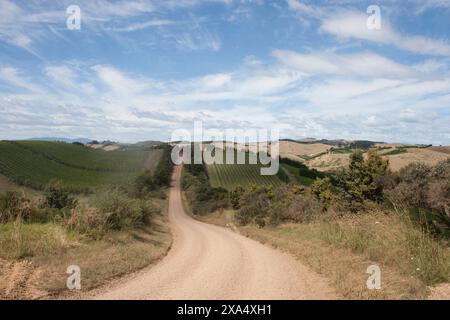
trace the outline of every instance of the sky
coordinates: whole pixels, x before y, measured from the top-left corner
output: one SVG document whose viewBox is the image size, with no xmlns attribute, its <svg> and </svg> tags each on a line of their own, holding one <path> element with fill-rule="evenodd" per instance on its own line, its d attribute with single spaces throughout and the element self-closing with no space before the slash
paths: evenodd
<svg viewBox="0 0 450 320">
<path fill-rule="evenodd" d="M 168 140 L 175 129 L 193 130 L 194 121 L 202 121 L 205 128 L 224 129 L 279 129 L 281 137 L 295 139 L 304 137 L 358 139 L 392 142 L 450 144 L 450 0 L 361 1 L 357 0 L 153 0 L 108 1 L 104 0 L 19 1 L 0 0 L 0 139 L 22 139 L 48 136 L 132 142 L 147 140 Z M 67 11 L 71 4 L 80 8 L 80 20 Z M 371 5 L 378 5 L 379 13 L 369 9 Z"/>
</svg>

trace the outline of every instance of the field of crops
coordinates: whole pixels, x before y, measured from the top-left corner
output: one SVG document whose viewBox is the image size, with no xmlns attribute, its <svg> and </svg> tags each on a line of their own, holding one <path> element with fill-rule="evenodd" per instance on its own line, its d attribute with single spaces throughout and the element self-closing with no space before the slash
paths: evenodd
<svg viewBox="0 0 450 320">
<path fill-rule="evenodd" d="M 219 164 L 207 165 L 207 170 L 210 182 L 213 187 L 222 187 L 228 190 L 234 190 L 236 187 L 240 186 L 245 188 L 253 185 L 260 186 L 277 186 L 283 184 L 283 183 L 277 175 L 269 176 L 261 175 L 260 170 L 262 166 L 261 164 L 250 164 L 250 155 L 255 155 L 248 152 L 234 150 L 234 160 L 230 161 L 235 164 Z M 237 159 L 242 157 L 245 164 L 237 164 Z M 225 163 L 227 158 L 225 151 L 223 151 L 223 159 Z"/>
<path fill-rule="evenodd" d="M 229 190 L 234 190 L 237 186 L 241 186 L 245 188 L 253 185 L 260 186 L 277 186 L 284 183 L 275 175 L 273 176 L 264 176 L 260 174 L 261 165 L 239 164 L 215 164 L 213 165 L 208 165 L 207 168 L 210 182 L 213 187 L 222 187 Z"/>
<path fill-rule="evenodd" d="M 144 148 L 131 148 L 124 150 L 117 150 L 106 152 L 103 150 L 97 150 L 80 145 L 72 144 L 61 142 L 33 141 L 16 141 L 10 142 L 31 152 L 37 154 L 64 165 L 76 168 L 100 171 L 137 171 L 141 170 L 147 154 Z"/>
<path fill-rule="evenodd" d="M 0 141 L 0 173 L 17 183 L 41 190 L 50 180 L 60 180 L 63 185 L 76 191 L 87 191 L 105 185 L 125 185 L 131 183 L 142 170 L 146 156 L 151 152 L 140 149 L 129 151 L 117 151 L 109 152 L 101 150 L 94 150 L 78 145 L 54 142 L 30 141 L 14 142 Z"/>
</svg>

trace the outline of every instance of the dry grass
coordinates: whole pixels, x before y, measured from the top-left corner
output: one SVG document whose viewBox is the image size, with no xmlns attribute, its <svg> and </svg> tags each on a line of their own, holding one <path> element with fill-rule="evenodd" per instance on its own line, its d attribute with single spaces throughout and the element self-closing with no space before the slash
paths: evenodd
<svg viewBox="0 0 450 320">
<path fill-rule="evenodd" d="M 428 285 L 448 280 L 450 272 L 450 249 L 439 243 L 418 229 L 402 217 L 394 214 L 388 215 L 378 212 L 373 212 L 362 215 L 335 219 L 329 218 L 309 224 L 285 224 L 275 227 L 261 229 L 254 226 L 236 227 L 233 223 L 233 211 L 222 211 L 200 218 L 206 222 L 229 227 L 247 236 L 290 253 L 319 273 L 329 278 L 339 294 L 348 299 L 425 299 L 429 293 Z M 370 290 L 366 289 L 367 267 L 374 264 L 379 265 L 382 273 L 382 290 Z"/>
<path fill-rule="evenodd" d="M 417 148 L 409 148 L 406 153 L 394 155 L 388 157 L 390 163 L 390 167 L 392 171 L 397 171 L 411 163 L 416 162 L 420 162 L 424 163 L 428 165 L 435 165 L 440 162 L 450 158 L 450 154 L 445 153 L 436 151 L 428 148 L 423 149 Z"/>
<path fill-rule="evenodd" d="M 290 158 L 294 160 L 298 160 L 303 161 L 302 156 L 311 156 L 327 151 L 332 147 L 329 145 L 318 143 L 309 144 L 290 142 L 292 141 L 280 141 L 279 145 L 280 149 L 280 155 L 283 157 Z"/>
<path fill-rule="evenodd" d="M 19 221 L 11 223 L 0 225 L 0 298 L 28 299 L 56 297 L 62 294 L 69 294 L 66 290 L 66 270 L 69 265 L 77 265 L 81 267 L 82 285 L 82 292 L 86 291 L 103 284 L 114 278 L 137 270 L 156 262 L 166 254 L 171 244 L 171 237 L 167 222 L 167 200 L 158 202 L 162 209 L 162 213 L 155 216 L 150 225 L 137 229 L 112 232 L 100 240 L 90 240 L 74 233 L 69 232 L 57 223 L 31 224 L 24 224 Z"/>
<path fill-rule="evenodd" d="M 348 167 L 349 163 L 349 154 L 325 154 L 310 160 L 306 164 L 311 168 L 321 171 L 331 171 L 335 170 L 339 168 Z"/>
<path fill-rule="evenodd" d="M 395 172 L 411 163 L 420 162 L 430 165 L 435 165 L 440 162 L 449 158 L 450 158 L 450 153 L 448 147 L 435 147 L 433 148 L 408 148 L 407 152 L 388 156 L 391 170 Z M 339 168 L 348 167 L 349 161 L 349 154 L 325 154 L 305 162 L 309 167 L 321 171 L 332 171 Z M 382 154 L 396 149 L 387 149 L 380 152 Z"/>
<path fill-rule="evenodd" d="M 435 146 L 437 147 L 433 147 L 427 148 L 430 150 L 443 153 L 448 154 L 450 155 L 450 146 Z"/>
</svg>

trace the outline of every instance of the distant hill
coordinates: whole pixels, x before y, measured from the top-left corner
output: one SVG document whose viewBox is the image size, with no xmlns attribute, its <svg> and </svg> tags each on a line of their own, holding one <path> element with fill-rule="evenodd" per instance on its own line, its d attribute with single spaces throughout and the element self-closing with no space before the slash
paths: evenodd
<svg viewBox="0 0 450 320">
<path fill-rule="evenodd" d="M 77 142 L 81 143 L 86 144 L 92 141 L 92 139 L 82 138 L 73 138 L 55 137 L 35 137 L 27 140 L 40 141 L 44 141 L 59 142 L 63 142 L 70 143 Z"/>
</svg>

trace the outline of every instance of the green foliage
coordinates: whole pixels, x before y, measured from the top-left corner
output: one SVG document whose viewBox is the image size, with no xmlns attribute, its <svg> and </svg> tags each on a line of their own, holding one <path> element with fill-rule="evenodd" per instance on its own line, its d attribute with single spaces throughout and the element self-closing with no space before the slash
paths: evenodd
<svg viewBox="0 0 450 320">
<path fill-rule="evenodd" d="M 236 187 L 241 186 L 245 188 L 253 185 L 270 186 L 278 186 L 283 184 L 283 180 L 286 180 L 282 172 L 276 175 L 261 175 L 261 170 L 264 166 L 260 162 L 259 157 L 254 153 L 234 150 L 234 161 L 230 159 L 231 164 L 212 164 L 206 166 L 208 176 L 213 187 L 221 187 L 230 191 L 235 189 Z M 254 157 L 256 158 L 256 164 L 250 164 L 250 159 Z M 238 164 L 238 159 L 245 159 L 245 164 Z M 226 151 L 222 150 L 224 162 L 226 162 Z M 215 150 L 217 152 L 221 151 Z"/>
<path fill-rule="evenodd" d="M 216 188 L 211 186 L 202 165 L 191 164 L 189 165 L 185 165 L 183 173 L 183 177 L 182 186 L 189 202 L 193 213 L 201 215 L 212 212 L 219 209 L 226 208 L 230 205 L 229 192 L 225 189 L 220 187 Z"/>
<path fill-rule="evenodd" d="M 269 193 L 269 189 L 262 187 L 250 192 L 245 194 L 241 200 L 240 205 L 240 209 L 236 212 L 235 217 L 236 222 L 241 225 L 245 225 L 253 222 L 260 227 L 264 227 L 266 224 L 266 218 L 268 215 L 270 202 Z"/>
<path fill-rule="evenodd" d="M 73 208 L 77 205 L 77 201 L 66 188 L 63 187 L 60 181 L 51 181 L 45 189 L 45 205 L 51 208 L 61 209 L 64 208 Z"/>
<path fill-rule="evenodd" d="M 389 182 L 389 186 L 385 192 L 385 196 L 395 208 L 405 209 L 409 211 L 414 221 L 418 222 L 435 233 L 448 237 L 450 236 L 450 160 L 446 160 L 432 167 L 419 163 L 413 163 L 407 166 L 394 175 Z"/>
<path fill-rule="evenodd" d="M 241 195 L 239 201 L 239 208 L 235 214 L 236 222 L 241 225 L 253 223 L 261 227 L 268 225 L 276 225 L 283 222 L 292 222 L 297 223 L 308 222 L 318 215 L 322 214 L 324 208 L 317 199 L 303 189 L 296 185 L 292 186 L 285 185 L 276 188 L 254 187 Z"/>
<path fill-rule="evenodd" d="M 405 153 L 407 153 L 407 149 L 405 148 L 396 148 L 393 150 L 391 150 L 383 154 L 383 155 L 387 156 L 391 155 L 395 155 Z"/>
<path fill-rule="evenodd" d="M 212 187 L 222 187 L 228 190 L 232 190 L 239 186 L 244 187 L 248 187 L 252 185 L 271 186 L 279 186 L 284 182 L 276 175 L 261 175 L 261 171 L 262 165 L 256 164 L 215 164 L 207 166 Z"/>
<path fill-rule="evenodd" d="M 321 179 L 317 179 L 311 186 L 311 193 L 316 196 L 319 201 L 327 208 L 334 205 L 338 204 L 340 202 L 337 188 L 333 186 L 329 177 Z"/>
<path fill-rule="evenodd" d="M 349 147 L 352 149 L 360 149 L 367 150 L 373 147 L 376 143 L 376 142 L 365 140 L 359 140 L 352 142 Z"/>
<path fill-rule="evenodd" d="M 53 142 L 43 141 L 10 141 L 9 143 L 26 150 L 34 154 L 39 155 L 63 165 L 74 168 L 98 171 L 107 172 L 114 172 L 118 171 L 133 172 L 140 171 L 147 156 L 148 152 L 142 148 L 129 148 L 125 150 L 120 150 L 108 151 L 86 147 L 83 144 L 75 143 Z"/>
<path fill-rule="evenodd" d="M 338 183 L 343 190 L 346 198 L 352 208 L 356 208 L 366 200 L 381 202 L 383 198 L 384 179 L 388 173 L 389 162 L 381 157 L 375 150 L 369 150 L 367 160 L 365 160 L 362 151 L 358 150 L 351 154 L 349 169 L 343 172 L 338 179 Z"/>
<path fill-rule="evenodd" d="M 95 197 L 93 202 L 93 206 L 101 210 L 101 214 L 106 215 L 105 226 L 106 229 L 112 229 L 117 230 L 139 226 L 143 225 L 149 222 L 150 217 L 158 211 L 158 209 L 145 200 L 137 199 L 133 199 L 129 197 L 123 192 L 116 188 L 114 189 L 108 190 Z"/>
<path fill-rule="evenodd" d="M 18 184 L 29 186 L 36 189 L 43 189 L 52 180 L 60 180 L 62 185 L 74 192 L 88 193 L 101 186 L 108 185 L 126 185 L 132 182 L 142 168 L 143 162 L 140 162 L 139 169 L 119 171 L 120 166 L 117 164 L 117 171 L 112 171 L 116 163 L 124 162 L 129 164 L 133 163 L 137 165 L 138 162 L 127 162 L 123 160 L 132 154 L 125 157 L 126 151 L 122 153 L 108 152 L 100 150 L 94 150 L 76 145 L 52 142 L 44 142 L 38 141 L 23 148 L 25 142 L 15 143 L 0 141 L 0 172 Z M 103 162 L 108 171 L 98 170 Z M 80 153 L 75 152 L 80 149 Z M 74 161 L 78 165 L 73 165 Z"/>
<path fill-rule="evenodd" d="M 297 161 L 287 158 L 280 158 L 280 163 L 290 172 L 295 175 L 298 181 L 305 186 L 309 186 L 313 183 L 315 179 L 319 178 L 323 178 L 327 176 L 327 174 L 316 170 L 308 168 L 306 165 Z"/>
<path fill-rule="evenodd" d="M 233 209 L 239 209 L 240 207 L 240 200 L 244 194 L 245 192 L 244 188 L 243 188 L 239 186 L 236 188 L 231 192 L 230 193 L 230 202 L 232 206 Z"/>
<path fill-rule="evenodd" d="M 159 162 L 153 171 L 146 171 L 140 174 L 136 179 L 134 184 L 138 195 L 141 196 L 158 190 L 162 187 L 170 186 L 171 177 L 173 168 L 173 164 L 171 160 L 171 150 L 170 146 L 165 146 L 163 154 Z"/>
</svg>

